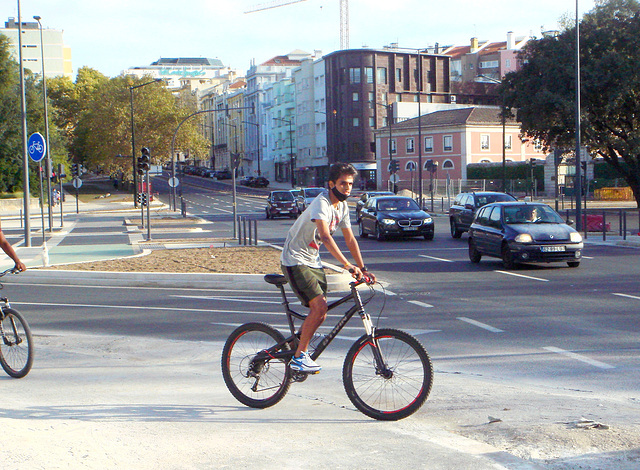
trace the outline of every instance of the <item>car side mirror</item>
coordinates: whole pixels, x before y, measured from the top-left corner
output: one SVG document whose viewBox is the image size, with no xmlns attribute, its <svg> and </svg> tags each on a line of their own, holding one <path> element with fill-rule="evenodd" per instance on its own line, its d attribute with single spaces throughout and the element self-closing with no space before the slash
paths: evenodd
<svg viewBox="0 0 640 470">
<path fill-rule="evenodd" d="M 465 209 L 473 210 L 474 208 L 475 207 L 471 204 L 465 204 Z"/>
<path fill-rule="evenodd" d="M 574 224 L 575 223 L 574 220 L 570 219 L 567 219 L 566 222 L 566 224 L 570 226 Z"/>
</svg>

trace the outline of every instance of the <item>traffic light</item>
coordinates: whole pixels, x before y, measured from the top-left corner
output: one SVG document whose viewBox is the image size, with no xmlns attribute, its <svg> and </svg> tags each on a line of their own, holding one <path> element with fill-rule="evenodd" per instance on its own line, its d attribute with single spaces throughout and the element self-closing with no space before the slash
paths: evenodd
<svg viewBox="0 0 640 470">
<path fill-rule="evenodd" d="M 138 174 L 142 175 L 145 171 L 149 171 L 150 167 L 150 153 L 148 147 L 143 147 L 141 150 L 141 155 L 138 159 Z"/>
<path fill-rule="evenodd" d="M 390 172 L 392 173 L 396 173 L 399 169 L 399 162 L 396 160 L 392 160 L 390 163 Z"/>
<path fill-rule="evenodd" d="M 78 176 L 82 176 L 84 173 L 84 168 L 82 164 L 80 164 L 82 163 L 78 164 Z"/>
<path fill-rule="evenodd" d="M 79 168 L 77 163 L 73 163 L 71 168 L 72 170 L 72 176 L 74 177 L 78 177 L 79 175 Z"/>
</svg>

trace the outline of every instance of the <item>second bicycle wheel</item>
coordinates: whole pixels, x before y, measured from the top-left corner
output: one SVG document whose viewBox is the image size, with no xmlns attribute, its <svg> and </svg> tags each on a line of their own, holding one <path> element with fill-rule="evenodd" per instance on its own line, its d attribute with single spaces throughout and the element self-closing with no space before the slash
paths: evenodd
<svg viewBox="0 0 640 470">
<path fill-rule="evenodd" d="M 32 337 L 30 329 L 26 321 L 20 313 L 10 308 L 5 308 L 2 314 L 2 336 L 0 339 L 0 364 L 7 374 L 15 378 L 21 378 L 27 375 L 32 366 L 34 353 Z"/>
<path fill-rule="evenodd" d="M 412 414 L 420 408 L 427 398 L 431 390 L 433 373 L 432 363 L 425 349 L 417 339 L 405 332 L 393 329 L 377 329 L 373 343 L 367 335 L 362 337 L 348 350 L 343 369 L 343 381 L 347 395 L 356 408 L 368 416 L 380 420 L 399 420 Z M 377 365 L 374 348 L 379 347 L 385 366 L 382 370 Z"/>
<path fill-rule="evenodd" d="M 256 360 L 256 354 L 269 348 L 284 340 L 284 336 L 274 328 L 264 323 L 247 323 L 237 328 L 228 338 L 223 349 L 222 358 L 222 371 L 224 380 L 229 390 L 235 398 L 245 405 L 256 408 L 265 408 L 276 404 L 284 397 L 290 386 L 291 373 L 286 361 L 282 359 L 276 359 Z M 289 345 L 285 344 L 284 350 L 289 350 Z"/>
</svg>

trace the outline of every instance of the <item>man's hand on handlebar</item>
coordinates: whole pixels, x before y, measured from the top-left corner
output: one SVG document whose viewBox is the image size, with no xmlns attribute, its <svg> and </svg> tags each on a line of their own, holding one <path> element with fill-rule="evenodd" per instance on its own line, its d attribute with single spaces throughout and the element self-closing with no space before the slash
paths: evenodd
<svg viewBox="0 0 640 470">
<path fill-rule="evenodd" d="M 376 278 L 374 274 L 369 272 L 366 268 L 360 268 L 354 265 L 350 265 L 348 270 L 354 278 L 358 281 L 362 280 L 368 284 L 371 285 L 375 284 Z"/>
</svg>

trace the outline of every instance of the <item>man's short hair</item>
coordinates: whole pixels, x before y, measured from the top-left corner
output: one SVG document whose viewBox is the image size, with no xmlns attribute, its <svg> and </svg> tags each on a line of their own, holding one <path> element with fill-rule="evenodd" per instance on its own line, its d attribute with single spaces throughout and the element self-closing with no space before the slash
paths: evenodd
<svg viewBox="0 0 640 470">
<path fill-rule="evenodd" d="M 350 175 L 355 178 L 358 173 L 354 166 L 349 163 L 336 163 L 331 165 L 329 172 L 329 181 L 336 182 L 341 176 L 346 175 Z"/>
</svg>

